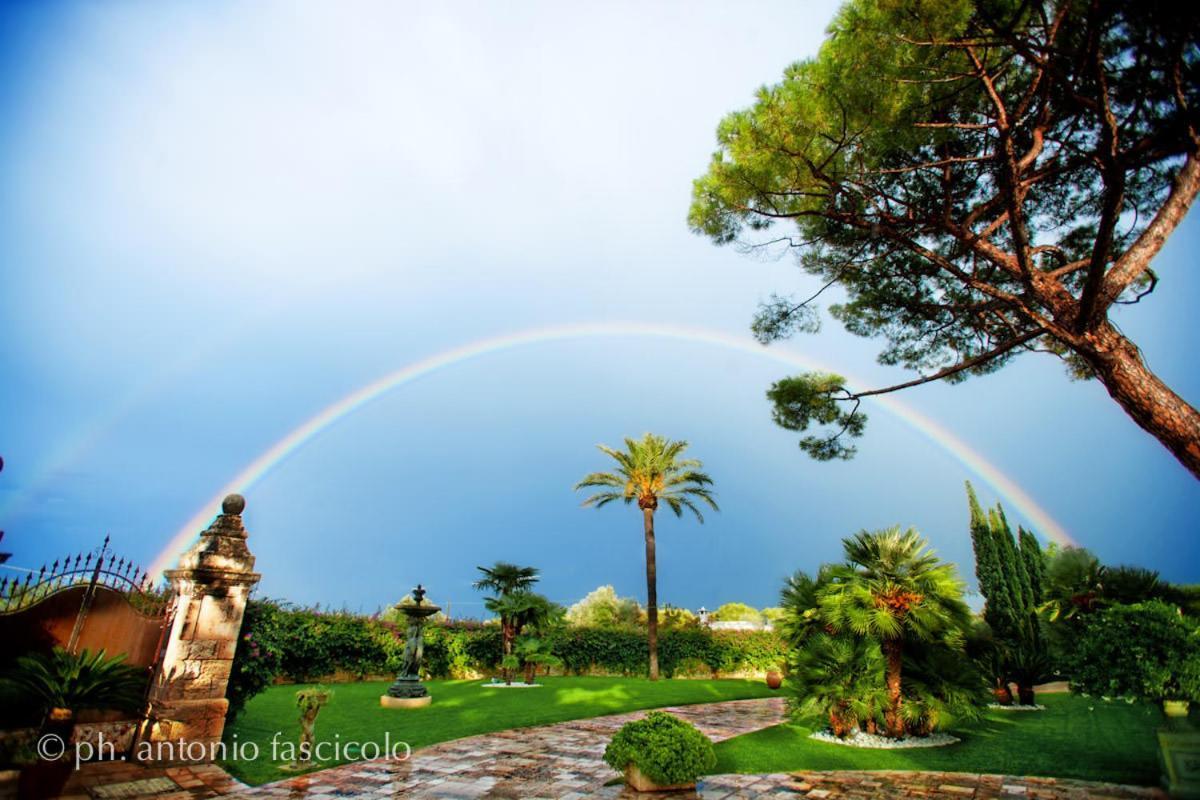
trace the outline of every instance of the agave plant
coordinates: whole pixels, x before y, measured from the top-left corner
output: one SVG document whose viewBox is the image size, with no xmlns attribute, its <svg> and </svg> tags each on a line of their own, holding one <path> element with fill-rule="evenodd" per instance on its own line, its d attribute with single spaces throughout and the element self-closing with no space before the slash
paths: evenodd
<svg viewBox="0 0 1200 800">
<path fill-rule="evenodd" d="M 72 718 L 75 712 L 86 709 L 138 710 L 142 706 L 147 680 L 145 671 L 124 663 L 124 655 L 109 658 L 103 649 L 93 653 L 87 650 L 74 654 L 56 647 L 51 653 L 34 653 L 19 657 L 14 668 L 3 679 L 6 687 L 36 699 L 42 711 L 48 715 L 56 711 L 59 718 Z"/>
</svg>

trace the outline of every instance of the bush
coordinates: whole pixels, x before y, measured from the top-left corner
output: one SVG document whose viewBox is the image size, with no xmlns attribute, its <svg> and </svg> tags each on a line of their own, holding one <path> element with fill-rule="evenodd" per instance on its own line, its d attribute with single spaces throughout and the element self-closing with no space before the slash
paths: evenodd
<svg viewBox="0 0 1200 800">
<path fill-rule="evenodd" d="M 712 615 L 712 619 L 716 621 L 744 621 L 760 625 L 763 621 L 763 616 L 758 610 L 744 603 L 736 602 L 722 604 Z"/>
<path fill-rule="evenodd" d="M 1175 607 L 1158 601 L 1137 604 L 1113 606 L 1090 619 L 1079 638 L 1071 660 L 1071 686 L 1074 691 L 1109 697 L 1132 697 L 1151 700 L 1177 700 L 1200 701 L 1200 635 Z"/>
<path fill-rule="evenodd" d="M 628 723 L 617 732 L 605 750 L 604 760 L 615 769 L 623 772 L 631 763 L 655 783 L 666 785 L 691 783 L 716 765 L 716 758 L 711 741 L 692 725 L 668 713 L 653 710 L 644 719 Z"/>
<path fill-rule="evenodd" d="M 611 584 L 597 588 L 567 610 L 566 619 L 569 624 L 574 626 L 607 628 L 616 627 L 636 627 L 641 623 L 642 610 L 636 599 L 618 597 Z"/>
</svg>

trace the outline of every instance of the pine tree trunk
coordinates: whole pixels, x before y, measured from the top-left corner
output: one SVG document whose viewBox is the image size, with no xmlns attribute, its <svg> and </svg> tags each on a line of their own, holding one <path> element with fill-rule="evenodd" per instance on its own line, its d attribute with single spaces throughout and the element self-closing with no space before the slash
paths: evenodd
<svg viewBox="0 0 1200 800">
<path fill-rule="evenodd" d="M 646 503 L 643 507 L 646 556 L 648 636 L 649 660 L 649 679 L 655 681 L 659 679 L 658 650 L 657 634 L 658 624 L 656 580 L 656 555 L 655 548 L 654 515 L 656 504 Z"/>
<path fill-rule="evenodd" d="M 1076 352 L 1088 363 L 1109 393 L 1138 425 L 1158 439 L 1195 477 L 1200 478 L 1200 412 L 1176 394 L 1145 365 L 1136 346 L 1107 322 L 1102 322 L 1095 330 L 1085 336 L 1085 345 L 1075 347 Z"/>
<path fill-rule="evenodd" d="M 901 714 L 902 694 L 902 644 L 899 640 L 889 639 L 882 642 L 882 648 L 886 658 L 886 683 L 889 703 L 889 707 L 885 712 L 885 721 L 889 736 L 898 739 L 904 737 L 905 729 Z"/>
</svg>

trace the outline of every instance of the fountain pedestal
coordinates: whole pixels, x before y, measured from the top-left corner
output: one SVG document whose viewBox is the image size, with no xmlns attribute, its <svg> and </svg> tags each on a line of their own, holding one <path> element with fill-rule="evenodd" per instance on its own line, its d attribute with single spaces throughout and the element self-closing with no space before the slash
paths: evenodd
<svg viewBox="0 0 1200 800">
<path fill-rule="evenodd" d="M 402 602 L 398 607 L 408 620 L 402 668 L 396 679 L 380 699 L 381 706 L 387 708 L 415 708 L 427 706 L 433 701 L 420 677 L 423 658 L 423 627 L 427 618 L 441 610 L 438 606 L 423 603 L 425 591 L 419 584 L 412 594 L 414 599 L 409 602 Z"/>
</svg>

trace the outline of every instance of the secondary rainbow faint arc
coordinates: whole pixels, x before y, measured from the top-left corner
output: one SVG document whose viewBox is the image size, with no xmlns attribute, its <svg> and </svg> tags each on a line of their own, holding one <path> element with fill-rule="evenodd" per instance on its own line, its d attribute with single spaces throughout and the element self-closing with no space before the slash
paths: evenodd
<svg viewBox="0 0 1200 800">
<path fill-rule="evenodd" d="M 796 368 L 836 371 L 808 357 L 778 348 L 770 348 L 718 331 L 691 327 L 629 322 L 566 325 L 526 330 L 471 342 L 422 359 L 383 376 L 336 401 L 288 433 L 239 472 L 191 518 L 174 535 L 149 568 L 150 575 L 158 576 L 218 513 L 221 501 L 229 493 L 245 492 L 273 468 L 328 427 L 391 390 L 443 368 L 486 355 L 533 344 L 592 337 L 642 336 L 713 345 L 768 358 Z M 947 451 L 1028 519 L 1040 533 L 1066 546 L 1075 544 L 1062 526 L 1015 482 L 947 429 L 894 397 L 884 395 L 872 398 L 873 403 L 886 409 Z M 846 375 L 853 385 L 865 385 Z"/>
</svg>

